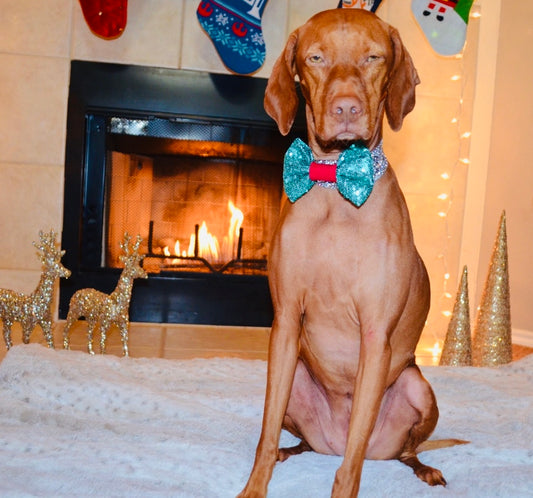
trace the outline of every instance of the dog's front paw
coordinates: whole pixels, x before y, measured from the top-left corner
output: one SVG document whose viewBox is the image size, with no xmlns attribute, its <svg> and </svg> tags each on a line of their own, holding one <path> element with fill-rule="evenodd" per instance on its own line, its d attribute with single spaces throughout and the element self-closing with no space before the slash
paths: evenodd
<svg viewBox="0 0 533 498">
<path fill-rule="evenodd" d="M 255 490 L 248 490 L 247 486 L 242 492 L 238 494 L 236 498 L 264 498 L 266 497 L 266 493 L 262 493 Z"/>
<path fill-rule="evenodd" d="M 344 470 L 343 465 L 340 466 L 336 473 L 331 496 L 333 498 L 354 498 L 358 496 L 360 478 L 361 466 L 357 468 L 353 469 Z"/>
<path fill-rule="evenodd" d="M 264 482 L 263 478 L 259 480 L 254 477 L 256 476 L 251 476 L 248 482 L 243 490 L 238 494 L 236 498 L 265 498 L 267 495 L 267 491 L 268 481 Z"/>
</svg>

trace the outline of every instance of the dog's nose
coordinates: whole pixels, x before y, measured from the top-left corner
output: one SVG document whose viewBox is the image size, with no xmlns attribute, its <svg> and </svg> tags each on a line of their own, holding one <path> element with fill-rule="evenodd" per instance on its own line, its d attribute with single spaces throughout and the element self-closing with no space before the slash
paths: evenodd
<svg viewBox="0 0 533 498">
<path fill-rule="evenodd" d="M 331 107 L 330 106 L 331 113 L 341 120 L 347 120 L 349 121 L 358 118 L 362 111 L 362 107 L 360 101 L 354 97 L 348 96 L 339 96 L 332 100 Z"/>
</svg>

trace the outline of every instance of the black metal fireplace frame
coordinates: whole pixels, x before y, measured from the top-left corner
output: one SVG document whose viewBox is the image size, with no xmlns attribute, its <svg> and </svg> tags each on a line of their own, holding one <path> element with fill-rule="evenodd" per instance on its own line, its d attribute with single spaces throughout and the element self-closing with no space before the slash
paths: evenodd
<svg viewBox="0 0 533 498">
<path fill-rule="evenodd" d="M 72 61 L 68 105 L 65 163 L 62 247 L 66 252 L 62 262 L 72 271 L 71 277 L 60 281 L 59 318 L 66 319 L 70 298 L 77 289 L 90 287 L 110 293 L 116 285 L 121 269 L 102 267 L 102 236 L 105 222 L 104 203 L 106 167 L 106 153 L 101 134 L 106 134 L 104 115 L 126 115 L 130 117 L 184 117 L 196 120 L 206 119 L 237 123 L 251 123 L 255 126 L 275 128 L 275 124 L 262 108 L 266 79 L 172 69 L 79 61 Z M 177 272 L 173 274 L 150 274 L 149 278 L 135 281 L 130 306 L 130 320 L 139 322 L 208 324 L 250 326 L 269 326 L 273 318 L 267 277 L 258 275 L 237 275 Z M 304 112 L 300 108 L 291 135 L 286 138 L 288 145 L 295 136 L 305 135 Z"/>
</svg>

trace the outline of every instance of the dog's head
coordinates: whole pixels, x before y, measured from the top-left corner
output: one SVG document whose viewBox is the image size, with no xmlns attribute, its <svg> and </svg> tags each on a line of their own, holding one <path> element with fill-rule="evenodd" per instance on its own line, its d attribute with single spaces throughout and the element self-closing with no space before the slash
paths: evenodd
<svg viewBox="0 0 533 498">
<path fill-rule="evenodd" d="M 298 99 L 295 87 L 295 77 L 299 79 L 302 93 L 306 101 L 306 113 L 310 144 L 325 152 L 339 150 L 356 141 L 362 141 L 371 147 L 381 139 L 382 121 L 385 112 L 392 130 L 400 129 L 404 117 L 413 109 L 415 102 L 415 87 L 419 82 L 417 73 L 396 29 L 390 26 L 371 13 L 361 9 L 335 9 L 319 13 L 290 35 L 285 48 L 275 64 L 267 86 L 264 103 L 266 111 L 277 123 L 281 133 L 285 135 L 289 132 L 294 120 L 298 106 Z"/>
</svg>

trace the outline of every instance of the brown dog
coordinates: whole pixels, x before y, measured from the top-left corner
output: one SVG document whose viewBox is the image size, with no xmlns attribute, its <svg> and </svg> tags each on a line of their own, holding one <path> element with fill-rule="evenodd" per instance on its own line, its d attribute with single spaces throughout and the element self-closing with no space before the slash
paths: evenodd
<svg viewBox="0 0 533 498">
<path fill-rule="evenodd" d="M 427 439 L 437 424 L 438 411 L 433 391 L 416 366 L 414 352 L 428 312 L 430 297 L 428 275 L 415 247 L 407 208 L 393 170 L 389 166 L 375 182 L 370 196 L 358 207 L 346 199 L 331 182 L 315 185 L 299 199 L 285 204 L 279 225 L 273 239 L 270 258 L 270 281 L 275 317 L 271 333 L 264 418 L 253 470 L 241 497 L 265 497 L 275 462 L 306 450 L 345 456 L 336 474 L 332 496 L 343 498 L 357 496 L 363 459 L 398 459 L 413 468 L 417 476 L 431 485 L 446 484 L 440 471 L 420 463 L 415 449 Z M 275 64 L 266 90 L 265 107 L 284 135 L 290 130 L 299 103 L 293 82 L 297 75 L 305 98 L 309 145 L 315 160 L 335 160 L 351 143 L 364 144 L 369 150 L 378 150 L 382 137 L 382 121 L 385 113 L 393 130 L 400 129 L 404 116 L 413 109 L 418 76 L 396 30 L 368 11 L 356 9 L 337 9 L 319 13 L 290 35 L 285 49 Z M 295 448 L 278 449 L 282 426 L 302 440 Z"/>
</svg>

